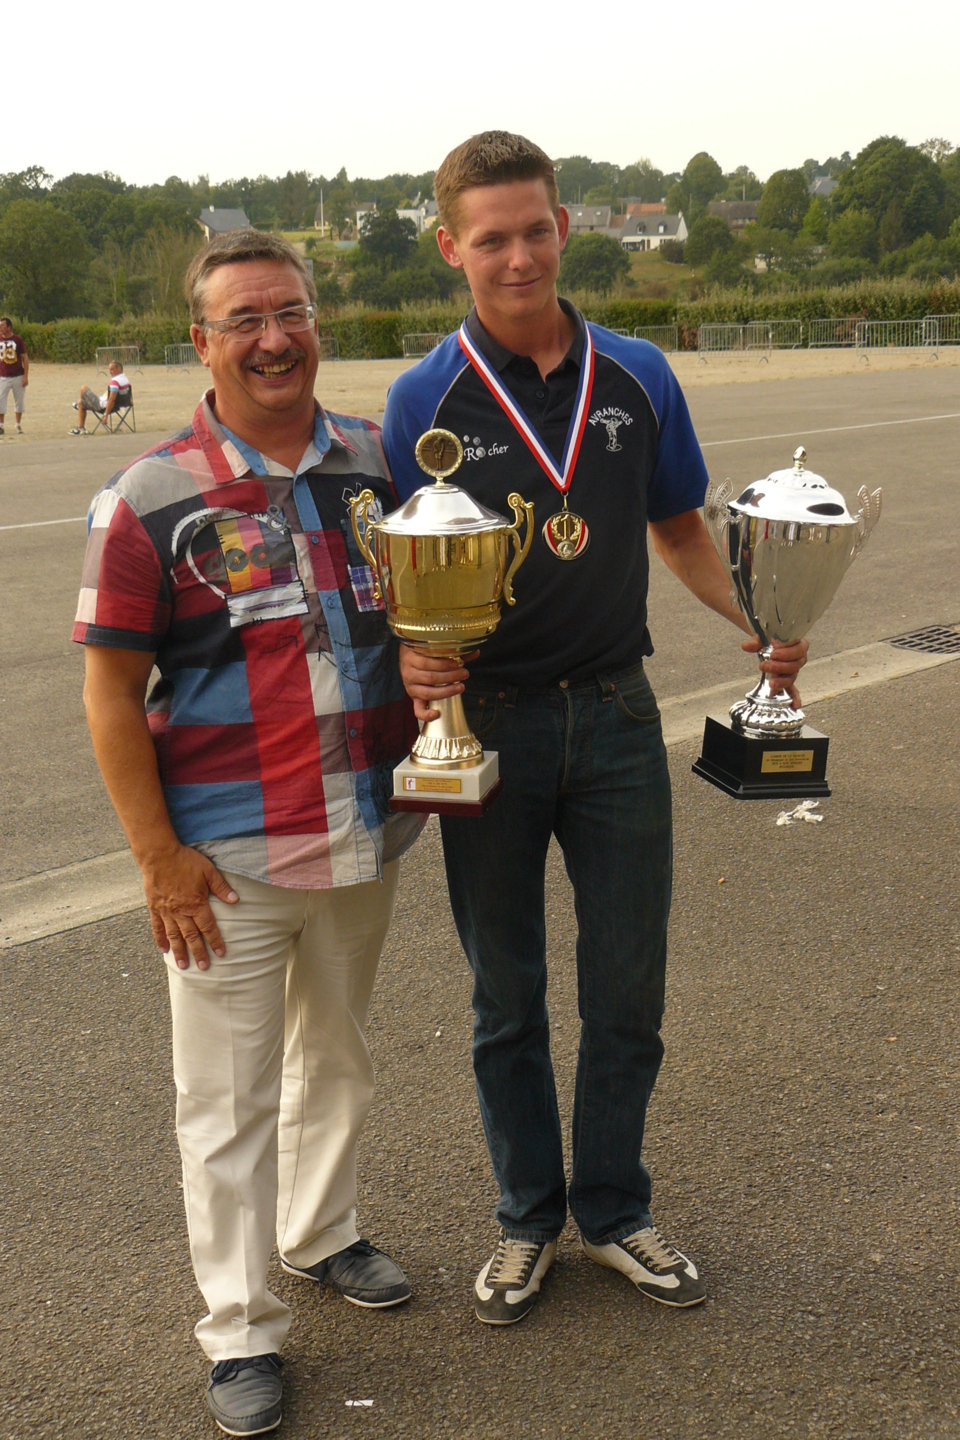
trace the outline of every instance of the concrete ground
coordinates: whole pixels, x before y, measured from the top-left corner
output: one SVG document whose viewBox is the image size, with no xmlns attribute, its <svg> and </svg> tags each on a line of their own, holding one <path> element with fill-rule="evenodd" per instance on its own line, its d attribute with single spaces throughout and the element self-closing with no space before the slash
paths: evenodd
<svg viewBox="0 0 960 1440">
<path fill-rule="evenodd" d="M 469 987 L 446 898 L 434 826 L 408 858 L 369 1026 L 380 1086 L 361 1154 L 363 1230 L 408 1268 L 416 1298 L 398 1312 L 362 1312 L 274 1269 L 274 1284 L 297 1308 L 288 1348 L 285 1435 L 300 1437 L 590 1437 L 625 1440 L 650 1433 L 685 1440 L 851 1437 L 915 1440 L 960 1436 L 958 969 L 960 666 L 938 668 L 840 694 L 811 707 L 811 721 L 830 735 L 831 798 L 822 824 L 776 828 L 777 802 L 738 805 L 690 774 L 696 741 L 672 745 L 677 859 L 664 1068 L 653 1102 L 646 1149 L 660 1228 L 695 1257 L 710 1285 L 706 1307 L 676 1314 L 641 1300 L 623 1278 L 585 1262 L 569 1227 L 539 1308 L 520 1326 L 493 1332 L 472 1320 L 469 1287 L 492 1244 L 493 1191 L 469 1073 Z M 140 912 L 3 950 L 5 1343 L 0 1437 L 192 1437 L 215 1433 L 202 1405 L 203 1363 L 189 1330 L 201 1311 L 187 1256 L 175 1140 L 164 974 Z M 696 388 L 688 395 L 711 473 L 745 481 L 784 464 L 802 439 L 814 467 L 852 499 L 859 484 L 885 487 L 883 520 L 812 637 L 815 655 L 840 655 L 927 624 L 960 622 L 956 583 L 960 377 L 953 367 Z M 80 709 L 81 658 L 69 641 L 87 499 L 108 471 L 152 437 L 93 442 L 39 441 L 0 455 L 3 514 L 0 536 L 1 883 L 117 851 L 123 840 L 95 773 Z M 663 702 L 751 673 L 736 639 L 655 565 L 651 582 L 652 679 Z M 562 1113 L 569 1118 L 577 1033 L 572 902 L 557 854 L 548 871 L 551 1018 Z"/>
<path fill-rule="evenodd" d="M 859 354 L 852 350 L 776 351 L 766 359 L 757 354 L 712 354 L 701 359 L 695 352 L 672 355 L 669 360 L 685 389 L 867 373 L 884 374 L 893 371 L 939 371 L 960 368 L 960 345 L 933 352 L 923 348 L 876 350 Z M 36 441 L 63 438 L 76 421 L 72 406 L 84 385 L 101 394 L 106 388 L 106 375 L 96 375 L 94 366 L 34 363 L 26 396 L 24 435 L 15 435 L 12 412 L 7 417 L 6 435 L 0 438 L 0 456 Z M 186 370 L 168 370 L 161 366 L 147 366 L 131 375 L 138 431 L 174 431 L 186 423 L 209 382 L 207 372 L 199 366 Z M 329 409 L 375 416 L 382 414 L 388 388 L 397 375 L 418 362 L 400 360 L 325 362 L 319 368 L 315 393 Z M 114 446 L 119 442 L 94 431 L 92 420 L 86 426 L 98 443 Z"/>
</svg>

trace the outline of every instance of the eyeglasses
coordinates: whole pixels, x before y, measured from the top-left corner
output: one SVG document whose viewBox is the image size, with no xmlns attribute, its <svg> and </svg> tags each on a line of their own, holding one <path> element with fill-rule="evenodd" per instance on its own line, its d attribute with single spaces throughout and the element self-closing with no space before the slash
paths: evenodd
<svg viewBox="0 0 960 1440">
<path fill-rule="evenodd" d="M 247 314 L 223 319 L 205 320 L 202 324 L 204 329 L 249 337 L 266 332 L 268 320 L 276 319 L 283 333 L 292 334 L 311 329 L 316 321 L 316 307 L 312 304 L 288 307 L 280 311 L 261 314 Z"/>
</svg>

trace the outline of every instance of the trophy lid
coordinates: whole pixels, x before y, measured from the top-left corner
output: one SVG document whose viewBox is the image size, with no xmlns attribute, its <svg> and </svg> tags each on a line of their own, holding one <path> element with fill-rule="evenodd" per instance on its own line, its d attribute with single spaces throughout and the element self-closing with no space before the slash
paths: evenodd
<svg viewBox="0 0 960 1440">
<path fill-rule="evenodd" d="M 423 486 L 412 495 L 402 507 L 377 522 L 377 529 L 384 533 L 417 536 L 452 534 L 472 534 L 504 528 L 511 524 L 506 518 L 486 508 L 459 486 L 439 482 L 432 485 Z"/>
<path fill-rule="evenodd" d="M 828 485 L 823 477 L 805 469 L 807 451 L 801 446 L 794 452 L 794 467 L 772 472 L 766 479 L 751 483 L 736 499 L 728 502 L 730 508 L 737 513 L 760 519 L 811 524 L 854 524 L 843 495 Z"/>
</svg>

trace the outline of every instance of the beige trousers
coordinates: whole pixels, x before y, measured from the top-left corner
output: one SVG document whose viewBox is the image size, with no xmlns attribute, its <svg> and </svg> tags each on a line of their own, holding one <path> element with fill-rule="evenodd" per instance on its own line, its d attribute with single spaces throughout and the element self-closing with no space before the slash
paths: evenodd
<svg viewBox="0 0 960 1440">
<path fill-rule="evenodd" d="M 225 876 L 241 899 L 234 906 L 210 899 L 228 951 L 205 971 L 180 969 L 166 956 L 172 1010 L 178 1134 L 191 1253 L 196 1278 L 209 1310 L 194 1331 L 211 1361 L 279 1351 L 290 1324 L 290 1310 L 267 1289 L 266 1274 L 275 1235 L 280 1254 L 297 1265 L 310 1266 L 356 1241 L 356 1146 L 374 1093 L 374 1071 L 362 1030 L 396 892 L 400 862 L 384 865 L 384 880 L 312 892 L 280 888 L 230 872 Z"/>
</svg>

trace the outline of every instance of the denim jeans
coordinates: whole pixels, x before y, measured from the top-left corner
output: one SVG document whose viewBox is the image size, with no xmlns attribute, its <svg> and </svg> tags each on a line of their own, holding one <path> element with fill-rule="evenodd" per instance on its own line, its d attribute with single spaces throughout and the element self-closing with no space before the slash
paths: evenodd
<svg viewBox="0 0 960 1440">
<path fill-rule="evenodd" d="M 554 1239 L 565 1224 L 567 1202 L 560 1121 L 550 1054 L 546 1001 L 545 864 L 551 833 L 560 844 L 576 901 L 578 1004 L 581 1025 L 573 1119 L 570 1210 L 586 1240 L 622 1237 L 650 1224 L 650 1177 L 640 1158 L 646 1110 L 659 1068 L 672 859 L 670 785 L 657 704 L 641 664 L 624 671 L 536 691 L 469 684 L 465 700 L 468 719 L 486 748 L 498 751 L 504 790 L 483 819 L 444 817 L 441 822 L 447 878 L 455 922 L 474 977 L 474 1067 L 482 1120 L 500 1193 L 497 1220 L 510 1237 L 538 1241 Z"/>
</svg>

